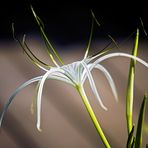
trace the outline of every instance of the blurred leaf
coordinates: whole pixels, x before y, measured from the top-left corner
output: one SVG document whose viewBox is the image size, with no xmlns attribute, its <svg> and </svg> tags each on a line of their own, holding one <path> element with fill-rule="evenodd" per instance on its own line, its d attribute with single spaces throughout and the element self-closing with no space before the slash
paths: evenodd
<svg viewBox="0 0 148 148">
<path fill-rule="evenodd" d="M 143 129 L 145 133 L 147 133 L 148 135 L 148 124 L 145 123 L 144 125 L 144 129 Z"/>
<path fill-rule="evenodd" d="M 128 137 L 127 143 L 126 147 L 129 148 L 134 148 L 132 146 L 134 142 L 133 140 L 134 136 L 133 138 L 134 130 L 134 126 L 133 126 L 131 131 Z"/>
<path fill-rule="evenodd" d="M 136 137 L 135 148 L 141 148 L 142 146 L 142 134 L 144 122 L 144 117 L 146 105 L 147 97 L 147 96 L 145 93 L 143 101 L 141 105 L 139 116 L 137 128 Z"/>
<path fill-rule="evenodd" d="M 134 147 L 135 145 L 135 137 L 133 137 L 133 141 L 131 147 L 132 148 L 136 148 Z"/>
</svg>

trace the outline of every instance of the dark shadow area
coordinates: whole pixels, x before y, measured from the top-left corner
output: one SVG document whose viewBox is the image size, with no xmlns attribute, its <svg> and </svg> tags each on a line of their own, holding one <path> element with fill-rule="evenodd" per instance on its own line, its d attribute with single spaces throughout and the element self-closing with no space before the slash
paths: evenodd
<svg viewBox="0 0 148 148">
<path fill-rule="evenodd" d="M 38 28 L 30 9 L 30 4 L 32 5 L 37 13 L 43 21 L 45 25 L 46 31 L 48 35 L 50 40 L 58 43 L 64 45 L 70 44 L 74 42 L 86 42 L 88 39 L 91 23 L 91 15 L 90 10 L 92 9 L 101 25 L 101 27 L 96 29 L 95 33 L 96 37 L 100 38 L 106 38 L 106 35 L 109 34 L 116 38 L 117 37 L 124 37 L 135 31 L 137 27 L 142 27 L 139 19 L 140 16 L 142 20 L 146 30 L 148 29 L 148 16 L 147 18 L 148 10 L 148 6 L 146 1 L 142 1 L 136 2 L 131 3 L 126 1 L 119 1 L 117 2 L 104 0 L 102 1 L 86 1 L 88 0 L 74 1 L 75 0 L 69 1 L 64 0 L 62 1 L 58 1 L 56 0 L 48 3 L 44 0 L 25 0 L 21 1 L 13 1 L 11 4 L 9 1 L 5 1 L 0 7 L 0 15 L 1 19 L 0 30 L 0 40 L 12 40 L 11 23 L 14 22 L 17 34 L 32 33 L 38 33 Z"/>
</svg>

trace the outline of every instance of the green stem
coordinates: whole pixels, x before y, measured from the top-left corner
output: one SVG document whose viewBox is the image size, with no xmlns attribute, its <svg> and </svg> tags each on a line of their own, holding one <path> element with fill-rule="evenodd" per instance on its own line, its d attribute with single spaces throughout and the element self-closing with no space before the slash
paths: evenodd
<svg viewBox="0 0 148 148">
<path fill-rule="evenodd" d="M 106 138 L 104 134 L 98 121 L 92 108 L 86 95 L 83 87 L 84 86 L 78 85 L 76 87 L 79 93 L 86 108 L 88 112 L 95 127 L 97 131 L 100 136 L 102 141 L 106 148 L 110 148 L 111 147 Z"/>
</svg>

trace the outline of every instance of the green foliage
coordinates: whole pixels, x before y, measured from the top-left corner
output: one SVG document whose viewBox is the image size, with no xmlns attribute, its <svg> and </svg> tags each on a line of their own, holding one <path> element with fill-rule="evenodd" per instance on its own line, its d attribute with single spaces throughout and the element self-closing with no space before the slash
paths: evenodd
<svg viewBox="0 0 148 148">
<path fill-rule="evenodd" d="M 133 125 L 131 132 L 129 133 L 127 143 L 126 148 L 133 148 L 134 144 L 133 145 L 134 141 L 133 138 L 134 140 L 134 127 Z"/>
<path fill-rule="evenodd" d="M 129 71 L 128 82 L 127 90 L 126 103 L 126 113 L 127 123 L 128 135 L 131 132 L 133 125 L 132 117 L 133 115 L 132 116 L 133 112 L 133 101 L 134 95 L 133 97 L 134 91 L 134 86 L 135 70 L 136 60 L 131 59 L 130 67 Z M 132 53 L 133 56 L 137 56 L 138 49 L 139 35 L 139 29 L 137 29 L 136 37 L 134 47 Z"/>
<path fill-rule="evenodd" d="M 144 97 L 143 102 L 142 102 L 139 114 L 139 117 L 138 122 L 136 135 L 135 148 L 141 148 L 142 146 L 142 135 L 144 122 L 144 118 L 146 105 L 147 100 L 147 96 L 145 93 Z"/>
</svg>

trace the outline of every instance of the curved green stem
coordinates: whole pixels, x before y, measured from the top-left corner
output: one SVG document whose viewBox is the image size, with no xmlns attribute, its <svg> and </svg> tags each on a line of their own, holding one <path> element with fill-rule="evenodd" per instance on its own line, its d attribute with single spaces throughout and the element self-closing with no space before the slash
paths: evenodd
<svg viewBox="0 0 148 148">
<path fill-rule="evenodd" d="M 104 134 L 98 121 L 92 108 L 86 95 L 83 87 L 84 86 L 78 85 L 76 87 L 79 93 L 86 108 L 88 112 L 95 127 L 97 131 L 100 136 L 102 141 L 106 148 L 110 148 L 111 147 L 106 138 Z"/>
</svg>

